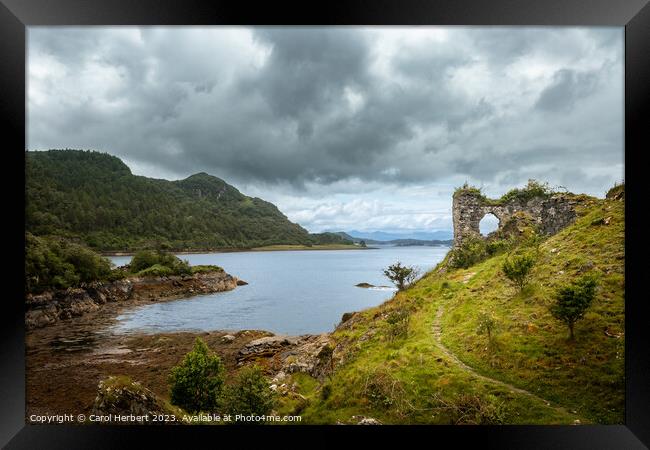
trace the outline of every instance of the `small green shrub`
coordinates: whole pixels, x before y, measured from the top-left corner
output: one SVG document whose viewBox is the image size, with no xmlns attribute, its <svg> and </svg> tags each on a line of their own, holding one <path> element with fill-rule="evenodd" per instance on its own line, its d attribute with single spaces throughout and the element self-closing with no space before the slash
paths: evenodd
<svg viewBox="0 0 650 450">
<path fill-rule="evenodd" d="M 145 277 L 152 277 L 169 276 L 174 274 L 174 271 L 170 268 L 166 266 L 163 266 L 159 264 L 154 265 L 140 271 L 135 275 Z"/>
<path fill-rule="evenodd" d="M 198 337 L 195 342 L 193 350 L 186 354 L 181 364 L 172 368 L 169 379 L 171 387 L 170 395 L 172 404 L 179 406 L 189 412 L 208 411 L 214 411 L 221 405 L 225 375 L 225 368 L 219 356 L 210 353 L 206 343 Z"/>
<path fill-rule="evenodd" d="M 534 250 L 536 256 L 539 256 L 541 253 L 541 246 L 547 238 L 543 235 L 538 233 L 534 233 L 534 234 L 524 241 L 523 246 L 530 248 Z"/>
<path fill-rule="evenodd" d="M 535 262 L 535 260 L 533 256 L 529 254 L 521 254 L 523 255 L 518 255 L 507 257 L 502 266 L 502 270 L 505 276 L 515 284 L 518 288 L 520 292 L 528 282 L 530 273 Z"/>
<path fill-rule="evenodd" d="M 447 414 L 451 424 L 458 425 L 464 424 L 469 425 L 483 425 L 504 424 L 506 417 L 505 403 L 494 398 L 484 398 L 475 394 L 461 394 L 449 400 L 443 398 L 439 395 L 434 395 L 434 399 L 438 405 L 436 409 Z"/>
<path fill-rule="evenodd" d="M 171 275 L 188 275 L 192 273 L 191 269 L 188 262 L 180 259 L 174 255 L 160 250 L 155 251 L 149 250 L 143 250 L 136 253 L 133 257 L 130 263 L 130 269 L 131 273 L 141 275 L 146 270 L 155 266 L 163 266 L 169 269 L 169 272 L 159 269 L 154 270 L 150 275 L 154 276 Z M 160 271 L 161 275 L 155 275 Z"/>
<path fill-rule="evenodd" d="M 461 245 L 450 252 L 450 265 L 454 268 L 461 268 L 465 269 L 484 260 L 488 256 L 487 249 L 487 245 L 484 239 L 472 236 L 464 239 Z"/>
<path fill-rule="evenodd" d="M 489 313 L 483 312 L 479 315 L 478 322 L 477 334 L 488 334 L 488 340 L 491 341 L 492 335 L 496 327 L 496 321 L 493 315 Z"/>
<path fill-rule="evenodd" d="M 484 194 L 482 193 L 481 189 L 474 186 L 469 185 L 466 181 L 461 187 L 456 188 L 453 195 L 454 197 L 461 194 L 468 194 L 482 198 L 485 198 Z"/>
<path fill-rule="evenodd" d="M 397 287 L 401 291 L 407 288 L 417 277 L 419 273 L 417 269 L 411 266 L 403 266 L 399 261 L 383 270 L 384 275 L 390 279 Z"/>
<path fill-rule="evenodd" d="M 574 324 L 583 317 L 586 311 L 590 306 L 595 296 L 597 285 L 597 280 L 593 275 L 588 274 L 569 285 L 559 288 L 555 294 L 556 303 L 550 307 L 550 311 L 555 318 L 563 322 L 568 326 L 570 334 L 569 339 L 574 340 Z"/>
<path fill-rule="evenodd" d="M 495 239 L 486 241 L 486 246 L 485 250 L 488 256 L 493 256 L 504 252 L 508 250 L 511 246 L 511 242 L 506 239 Z"/>
<path fill-rule="evenodd" d="M 225 270 L 224 269 L 218 266 L 214 265 L 196 265 L 191 267 L 191 273 L 194 274 L 199 273 L 216 272 L 222 272 Z"/>
<path fill-rule="evenodd" d="M 368 400 L 373 407 L 380 409 L 391 409 L 396 412 L 403 408 L 405 403 L 405 392 L 401 382 L 389 373 L 382 370 L 375 370 L 367 373 L 365 383 L 362 393 Z"/>
<path fill-rule="evenodd" d="M 500 203 L 506 203 L 515 199 L 526 203 L 527 201 L 537 197 L 541 197 L 546 198 L 551 196 L 554 192 L 550 187 L 548 183 L 541 183 L 535 180 L 530 179 L 525 187 L 520 189 L 516 188 L 509 191 L 500 198 Z"/>
<path fill-rule="evenodd" d="M 127 270 L 119 268 L 113 269 L 106 278 L 107 281 L 115 281 L 120 280 L 126 278 L 129 274 Z"/>
<path fill-rule="evenodd" d="M 268 415 L 273 409 L 276 399 L 275 392 L 271 390 L 269 381 L 263 374 L 262 369 L 258 366 L 244 367 L 239 373 L 234 384 L 228 387 L 226 397 L 226 411 L 233 415 Z"/>
<path fill-rule="evenodd" d="M 410 319 L 410 312 L 405 308 L 400 308 L 389 313 L 385 321 L 389 324 L 388 331 L 388 336 L 390 341 L 393 341 L 399 338 L 406 338 L 408 335 L 408 331 Z"/>
</svg>

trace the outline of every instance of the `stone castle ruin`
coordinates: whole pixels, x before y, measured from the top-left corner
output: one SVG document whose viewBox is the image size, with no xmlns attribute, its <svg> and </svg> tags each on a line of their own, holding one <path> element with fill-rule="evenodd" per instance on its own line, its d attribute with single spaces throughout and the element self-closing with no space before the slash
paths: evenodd
<svg viewBox="0 0 650 450">
<path fill-rule="evenodd" d="M 461 188 L 454 194 L 452 211 L 453 215 L 454 240 L 453 247 L 458 248 L 466 238 L 476 237 L 484 239 L 479 230 L 479 223 L 488 214 L 494 215 L 499 221 L 498 231 L 518 213 L 526 213 L 541 234 L 553 235 L 574 221 L 576 217 L 575 207 L 581 200 L 572 194 L 562 193 L 534 196 L 530 198 L 526 196 L 516 196 L 495 200 L 487 198 L 481 194 L 479 190 L 474 188 Z"/>
</svg>

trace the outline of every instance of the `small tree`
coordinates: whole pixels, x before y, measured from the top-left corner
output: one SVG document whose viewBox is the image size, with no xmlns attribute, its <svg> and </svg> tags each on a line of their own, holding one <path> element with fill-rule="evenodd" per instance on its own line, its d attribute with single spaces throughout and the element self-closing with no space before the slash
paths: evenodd
<svg viewBox="0 0 650 450">
<path fill-rule="evenodd" d="M 403 266 L 399 261 L 394 264 L 383 270 L 384 275 L 390 279 L 397 287 L 399 291 L 406 289 L 415 279 L 418 275 L 418 270 L 411 266 Z"/>
<path fill-rule="evenodd" d="M 480 334 L 488 334 L 488 340 L 491 341 L 491 335 L 494 330 L 496 326 L 496 322 L 494 318 L 491 314 L 483 312 L 479 315 L 477 332 Z"/>
<path fill-rule="evenodd" d="M 212 411 L 220 405 L 225 375 L 225 370 L 221 359 L 215 354 L 210 354 L 207 344 L 198 337 L 195 342 L 193 350 L 186 355 L 183 361 L 179 366 L 173 367 L 170 373 L 171 397 L 171 403 L 179 406 L 189 412 L 206 411 Z"/>
<path fill-rule="evenodd" d="M 557 319 L 567 324 L 570 333 L 569 339 L 574 341 L 574 326 L 577 321 L 582 318 L 594 299 L 597 286 L 596 279 L 591 275 L 586 275 L 572 284 L 560 288 L 556 293 L 556 303 L 550 309 L 553 316 Z"/>
<path fill-rule="evenodd" d="M 264 376 L 261 367 L 255 366 L 243 368 L 238 375 L 236 382 L 228 388 L 226 409 L 231 414 L 235 415 L 239 414 L 244 415 L 266 415 L 270 413 L 273 408 L 275 401 L 275 392 L 271 390 L 269 380 Z"/>
<path fill-rule="evenodd" d="M 507 257 L 502 266 L 503 274 L 509 279 L 518 287 L 519 291 L 521 291 L 527 283 L 529 279 L 529 275 L 535 261 L 532 255 L 525 254 L 523 255 L 516 255 L 512 257 Z"/>
</svg>

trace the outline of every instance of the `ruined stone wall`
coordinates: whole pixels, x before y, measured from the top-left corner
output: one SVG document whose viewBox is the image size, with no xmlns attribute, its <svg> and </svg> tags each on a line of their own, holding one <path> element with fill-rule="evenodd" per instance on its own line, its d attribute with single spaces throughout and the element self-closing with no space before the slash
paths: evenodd
<svg viewBox="0 0 650 450">
<path fill-rule="evenodd" d="M 536 197 L 529 200 L 513 199 L 507 202 L 501 203 L 495 200 L 487 199 L 476 192 L 470 191 L 459 191 L 454 195 L 453 204 L 454 248 L 460 246 L 464 239 L 472 236 L 482 237 L 479 228 L 479 223 L 484 216 L 491 213 L 499 219 L 499 230 L 516 212 L 524 212 L 530 215 L 538 227 L 541 233 L 551 235 L 556 233 L 574 221 L 576 217 L 575 206 L 578 202 L 571 194 L 556 194 L 550 197 Z"/>
</svg>

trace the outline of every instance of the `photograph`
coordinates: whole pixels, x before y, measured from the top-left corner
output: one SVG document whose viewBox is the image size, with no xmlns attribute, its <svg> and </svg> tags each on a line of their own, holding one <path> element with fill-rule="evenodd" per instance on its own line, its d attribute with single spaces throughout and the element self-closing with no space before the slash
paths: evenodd
<svg viewBox="0 0 650 450">
<path fill-rule="evenodd" d="M 33 26 L 25 29 L 25 186 L 24 223 L 25 423 L 59 425 L 571 425 L 626 425 L 625 191 L 625 27 L 616 26 Z"/>
</svg>

